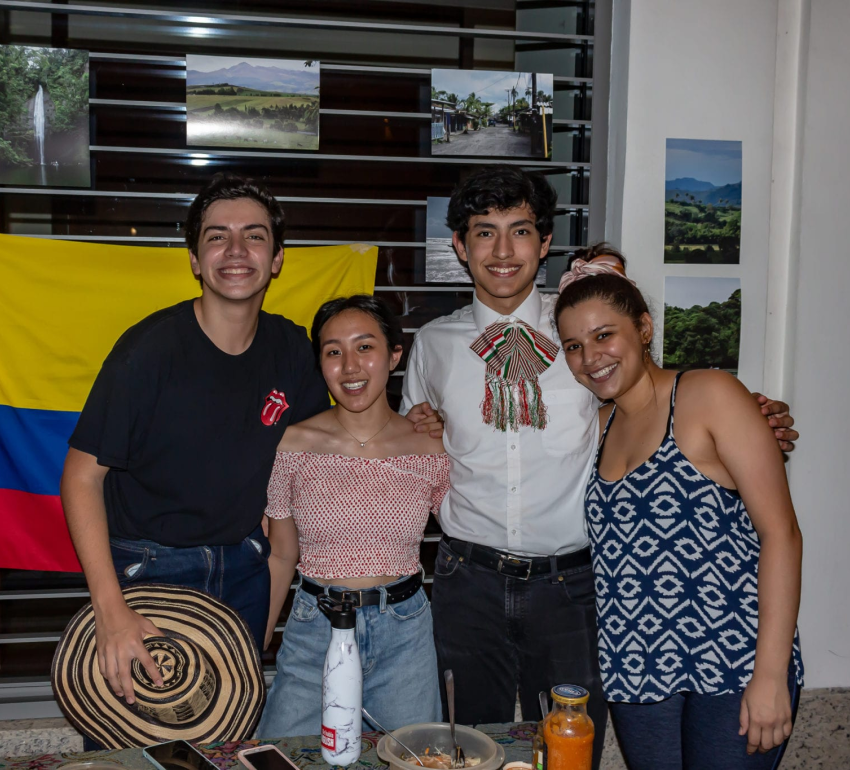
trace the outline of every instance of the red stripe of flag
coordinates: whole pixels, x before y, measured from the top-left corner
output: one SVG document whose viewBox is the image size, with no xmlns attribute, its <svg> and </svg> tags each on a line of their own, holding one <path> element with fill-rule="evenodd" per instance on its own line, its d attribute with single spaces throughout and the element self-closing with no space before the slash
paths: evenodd
<svg viewBox="0 0 850 770">
<path fill-rule="evenodd" d="M 71 541 L 59 496 L 35 494 L 7 489 L 0 489 L 0 517 L 3 523 L 3 531 L 0 540 L 0 568 L 53 571 L 81 572 L 81 568 Z"/>
</svg>

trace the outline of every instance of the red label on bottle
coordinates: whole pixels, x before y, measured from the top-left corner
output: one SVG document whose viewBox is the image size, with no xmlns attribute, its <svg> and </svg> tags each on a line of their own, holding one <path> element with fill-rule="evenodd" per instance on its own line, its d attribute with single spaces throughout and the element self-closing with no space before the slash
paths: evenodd
<svg viewBox="0 0 850 770">
<path fill-rule="evenodd" d="M 333 751 L 336 749 L 336 732 L 334 729 L 322 726 L 321 735 L 321 742 L 323 747 Z"/>
</svg>

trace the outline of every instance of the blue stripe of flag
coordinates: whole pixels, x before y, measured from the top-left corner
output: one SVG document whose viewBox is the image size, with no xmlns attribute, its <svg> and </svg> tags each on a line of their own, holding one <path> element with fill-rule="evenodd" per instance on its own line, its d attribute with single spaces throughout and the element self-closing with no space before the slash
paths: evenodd
<svg viewBox="0 0 850 770">
<path fill-rule="evenodd" d="M 80 413 L 31 409 L 23 409 L 0 405 L 0 489 L 11 489 L 34 494 L 59 495 L 59 483 L 67 449 L 67 441 L 76 425 Z"/>
</svg>

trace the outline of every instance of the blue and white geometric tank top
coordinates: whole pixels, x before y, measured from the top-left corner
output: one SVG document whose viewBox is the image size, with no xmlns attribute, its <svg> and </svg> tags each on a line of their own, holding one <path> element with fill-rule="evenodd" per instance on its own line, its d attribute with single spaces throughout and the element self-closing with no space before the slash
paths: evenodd
<svg viewBox="0 0 850 770">
<path fill-rule="evenodd" d="M 600 477 L 598 469 L 604 443 L 617 410 L 614 406 L 602 437 L 586 495 L 586 508 L 596 584 L 600 666 L 606 699 L 616 702 L 657 702 L 682 691 L 716 695 L 744 690 L 753 673 L 758 625 L 757 577 L 760 543 L 739 493 L 725 488 L 700 473 L 679 450 L 673 433 L 676 392 L 681 373 L 674 380 L 666 436 L 660 448 L 644 463 L 614 483 Z M 801 685 L 803 670 L 798 636 L 795 632 L 792 659 Z"/>
</svg>

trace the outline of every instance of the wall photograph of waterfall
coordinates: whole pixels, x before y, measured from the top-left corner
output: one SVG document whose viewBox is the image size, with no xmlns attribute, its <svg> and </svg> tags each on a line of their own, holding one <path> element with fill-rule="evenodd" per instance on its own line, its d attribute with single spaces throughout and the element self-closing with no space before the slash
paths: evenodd
<svg viewBox="0 0 850 770">
<path fill-rule="evenodd" d="M 69 187 L 90 187 L 89 132 L 89 53 L 85 51 L 18 46 L 0 46 L 0 180 L 0 184 Z"/>
</svg>

